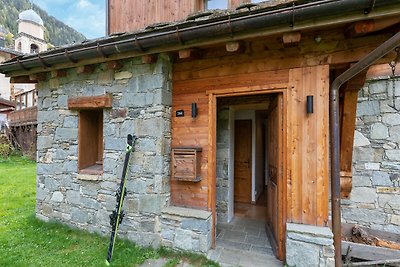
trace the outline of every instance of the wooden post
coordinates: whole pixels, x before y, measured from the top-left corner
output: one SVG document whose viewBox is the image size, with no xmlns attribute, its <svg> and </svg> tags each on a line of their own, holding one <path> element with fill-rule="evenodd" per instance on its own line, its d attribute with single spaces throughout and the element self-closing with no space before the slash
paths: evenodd
<svg viewBox="0 0 400 267">
<path fill-rule="evenodd" d="M 365 82 L 366 76 L 367 71 L 365 71 L 355 77 L 351 80 L 347 82 L 343 96 L 342 114 L 341 123 L 341 128 L 340 161 L 340 170 L 341 198 L 348 198 L 352 188 L 352 162 L 353 148 L 355 125 L 357 102 L 358 96 L 358 92 Z"/>
</svg>

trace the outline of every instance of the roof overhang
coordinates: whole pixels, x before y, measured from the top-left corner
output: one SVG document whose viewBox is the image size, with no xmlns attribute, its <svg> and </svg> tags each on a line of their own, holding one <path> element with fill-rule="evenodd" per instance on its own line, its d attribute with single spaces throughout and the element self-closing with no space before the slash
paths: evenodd
<svg viewBox="0 0 400 267">
<path fill-rule="evenodd" d="M 41 72 L 78 66 L 155 53 L 174 51 L 185 48 L 205 46 L 235 40 L 241 40 L 256 37 L 261 37 L 279 33 L 302 30 L 329 27 L 367 19 L 377 19 L 398 16 L 400 12 L 400 0 L 319 0 L 317 1 L 283 1 L 286 3 L 275 6 L 262 6 L 258 8 L 235 11 L 227 11 L 216 14 L 211 14 L 207 17 L 190 17 L 185 21 L 155 26 L 137 32 L 116 34 L 108 37 L 89 41 L 74 45 L 63 47 L 32 55 L 17 57 L 0 65 L 0 71 L 8 76 L 14 77 Z"/>
<path fill-rule="evenodd" d="M 3 98 L 0 98 L 0 108 L 15 108 L 16 104 L 15 106 L 15 102 L 7 100 Z"/>
</svg>

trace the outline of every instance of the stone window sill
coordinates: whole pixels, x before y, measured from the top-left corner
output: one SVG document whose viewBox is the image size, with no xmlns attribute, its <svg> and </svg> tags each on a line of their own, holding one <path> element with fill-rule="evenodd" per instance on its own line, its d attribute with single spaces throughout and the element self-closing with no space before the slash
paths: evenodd
<svg viewBox="0 0 400 267">
<path fill-rule="evenodd" d="M 162 211 L 163 214 L 173 215 L 183 217 L 188 217 L 206 220 L 211 217 L 211 212 L 197 209 L 178 207 L 174 206 L 165 207 Z"/>
<path fill-rule="evenodd" d="M 103 172 L 103 168 L 102 164 L 96 164 L 91 166 L 90 166 L 86 168 L 79 170 L 80 175 L 81 174 L 96 175 L 101 175 Z"/>
<path fill-rule="evenodd" d="M 103 173 L 103 166 L 99 164 L 95 164 L 97 165 L 90 166 L 84 169 L 79 170 L 78 177 L 79 180 L 94 181 L 96 181 L 100 180 Z"/>
</svg>

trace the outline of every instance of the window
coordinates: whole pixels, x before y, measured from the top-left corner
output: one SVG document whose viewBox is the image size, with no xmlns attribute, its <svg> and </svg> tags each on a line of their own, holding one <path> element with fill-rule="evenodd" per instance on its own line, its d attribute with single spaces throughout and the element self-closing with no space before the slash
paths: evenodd
<svg viewBox="0 0 400 267">
<path fill-rule="evenodd" d="M 22 45 L 20 41 L 18 44 L 18 51 L 22 51 Z"/>
<path fill-rule="evenodd" d="M 227 9 L 228 7 L 228 0 L 205 0 L 205 5 L 206 9 Z"/>
<path fill-rule="evenodd" d="M 32 54 L 39 53 L 39 47 L 35 44 L 31 44 L 30 49 L 30 53 Z"/>
<path fill-rule="evenodd" d="M 79 113 L 78 146 L 78 163 L 79 173 L 88 174 L 101 174 L 103 171 L 103 109 L 93 109 L 89 110 L 80 110 Z"/>
</svg>

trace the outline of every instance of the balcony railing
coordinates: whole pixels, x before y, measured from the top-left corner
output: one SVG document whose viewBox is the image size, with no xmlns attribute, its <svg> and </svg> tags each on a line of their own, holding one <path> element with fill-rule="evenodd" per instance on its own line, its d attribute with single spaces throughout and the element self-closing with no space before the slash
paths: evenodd
<svg viewBox="0 0 400 267">
<path fill-rule="evenodd" d="M 36 88 L 20 93 L 16 93 L 14 99 L 16 106 L 15 108 L 16 110 L 8 114 L 8 120 L 10 126 L 16 126 L 32 124 L 37 124 L 37 92 Z"/>
</svg>

